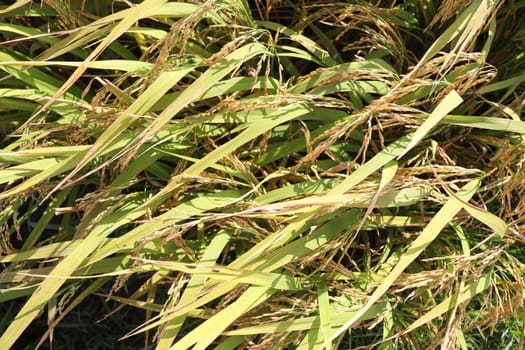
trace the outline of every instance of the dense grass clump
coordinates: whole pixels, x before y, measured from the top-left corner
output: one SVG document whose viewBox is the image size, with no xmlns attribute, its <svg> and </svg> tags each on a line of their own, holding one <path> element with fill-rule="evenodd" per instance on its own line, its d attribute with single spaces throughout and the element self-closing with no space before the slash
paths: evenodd
<svg viewBox="0 0 525 350">
<path fill-rule="evenodd" d="M 0 7 L 0 265 L 0 349 L 140 349 L 372 349 L 522 349 L 524 341 L 525 245 L 525 120 L 525 1 L 482 0 L 466 1 L 272 1 L 218 0 L 183 2 L 160 0 L 129 1 L 23 0 Z"/>
</svg>

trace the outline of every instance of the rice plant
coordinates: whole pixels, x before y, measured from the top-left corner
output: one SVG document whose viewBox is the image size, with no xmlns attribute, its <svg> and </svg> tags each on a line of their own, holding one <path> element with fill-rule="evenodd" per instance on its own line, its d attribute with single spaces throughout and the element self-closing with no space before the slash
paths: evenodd
<svg viewBox="0 0 525 350">
<path fill-rule="evenodd" d="M 496 0 L 448 1 L 342 1 L 216 0 L 200 1 L 21 0 L 0 7 L 0 265 L 0 349 L 328 349 L 522 349 L 524 344 L 525 228 L 525 121 L 525 2 Z"/>
</svg>

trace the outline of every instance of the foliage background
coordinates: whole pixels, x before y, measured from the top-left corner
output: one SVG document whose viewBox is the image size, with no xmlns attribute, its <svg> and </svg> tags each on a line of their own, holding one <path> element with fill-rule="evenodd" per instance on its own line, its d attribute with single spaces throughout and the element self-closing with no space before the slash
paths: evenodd
<svg viewBox="0 0 525 350">
<path fill-rule="evenodd" d="M 165 0 L 125 1 L 21 0 L 0 6 L 0 182 L 1 272 L 0 277 L 0 348 L 105 349 L 109 348 L 204 349 L 359 348 L 400 349 L 519 349 L 523 348 L 524 235 L 524 160 L 525 2 L 521 1 L 243 1 L 169 2 Z"/>
</svg>

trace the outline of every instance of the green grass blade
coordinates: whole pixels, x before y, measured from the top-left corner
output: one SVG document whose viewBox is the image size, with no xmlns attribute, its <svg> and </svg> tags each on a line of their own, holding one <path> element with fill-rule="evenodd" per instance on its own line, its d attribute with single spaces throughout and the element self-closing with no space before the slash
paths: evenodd
<svg viewBox="0 0 525 350">
<path fill-rule="evenodd" d="M 343 327 L 339 328 L 331 338 L 331 340 L 335 339 L 352 326 L 357 320 L 364 313 L 387 292 L 390 287 L 401 274 L 423 251 L 439 234 L 451 219 L 464 207 L 463 203 L 457 200 L 456 196 L 463 201 L 468 201 L 474 194 L 480 184 L 478 180 L 473 180 L 466 185 L 453 197 L 451 197 L 433 218 L 416 240 L 412 243 L 405 253 L 400 257 L 399 261 L 390 273 L 370 297 L 365 306 L 354 317 L 347 321 Z"/>
<path fill-rule="evenodd" d="M 262 27 L 270 29 L 283 34 L 301 45 L 315 56 L 321 65 L 329 67 L 338 64 L 330 55 L 327 51 L 319 47 L 316 42 L 303 35 L 300 34 L 291 29 L 279 24 L 272 22 L 263 21 L 259 21 L 256 23 Z"/>
<path fill-rule="evenodd" d="M 236 319 L 271 296 L 276 291 L 263 287 L 251 287 L 238 298 L 238 299 L 190 332 L 169 349 L 172 350 L 185 350 L 192 347 L 193 350 L 204 350 Z"/>
<path fill-rule="evenodd" d="M 501 118 L 493 117 L 472 116 L 454 115 L 449 115 L 443 118 L 442 123 L 445 124 L 461 126 L 491 130 L 508 132 L 525 134 L 525 123 L 524 121 Z"/>
<path fill-rule="evenodd" d="M 484 291 L 490 287 L 492 278 L 491 273 L 483 276 L 476 281 L 462 287 L 458 294 L 447 298 L 433 308 L 427 313 L 419 318 L 407 327 L 402 333 L 408 333 L 421 326 L 444 314 L 453 308 L 456 303 L 460 304 L 470 300 L 476 295 Z"/>
<path fill-rule="evenodd" d="M 463 100 L 453 89 L 445 97 L 423 123 L 415 132 L 412 139 L 405 149 L 397 158 L 398 159 L 404 155 L 424 138 L 430 131 L 434 127 L 450 112 L 455 108 L 461 104 Z"/>
<path fill-rule="evenodd" d="M 326 344 L 326 350 L 332 350 L 332 344 L 329 339 L 330 334 L 331 322 L 331 317 L 328 287 L 325 281 L 322 280 L 318 285 L 318 302 L 321 336 L 324 344 Z"/>
<path fill-rule="evenodd" d="M 165 327 L 160 334 L 156 349 L 158 350 L 165 349 L 169 349 L 178 333 L 186 317 L 183 315 L 173 319 L 165 325 Z M 217 259 L 230 239 L 230 235 L 223 233 L 215 236 L 207 248 L 200 260 L 200 264 L 213 264 Z M 205 281 L 207 279 L 205 275 L 193 275 L 186 287 L 183 294 L 178 301 L 177 305 L 184 305 L 195 299 L 201 291 Z"/>
</svg>

